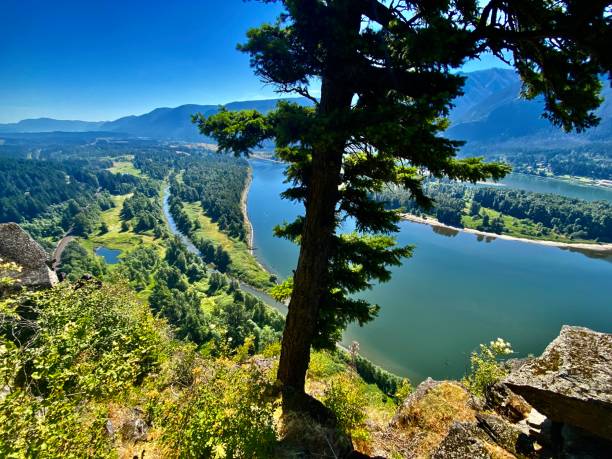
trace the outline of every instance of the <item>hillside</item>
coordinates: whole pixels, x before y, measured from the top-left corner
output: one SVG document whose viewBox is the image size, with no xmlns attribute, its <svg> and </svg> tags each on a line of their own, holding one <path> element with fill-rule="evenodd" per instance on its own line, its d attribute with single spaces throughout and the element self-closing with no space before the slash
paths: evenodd
<svg viewBox="0 0 612 459">
<path fill-rule="evenodd" d="M 451 125 L 447 132 L 448 137 L 468 141 L 466 150 L 483 146 L 502 146 L 507 149 L 533 147 L 552 149 L 583 145 L 601 141 L 608 141 L 612 132 L 612 91 L 609 84 L 605 80 L 602 95 L 605 100 L 596 113 L 602 120 L 599 126 L 582 134 L 567 134 L 542 117 L 544 106 L 542 98 L 537 98 L 531 101 L 520 98 L 521 83 L 519 77 L 513 70 L 499 69 L 490 69 L 466 74 L 465 94 L 457 100 L 450 117 Z"/>
<path fill-rule="evenodd" d="M 60 120 L 49 118 L 38 118 L 36 119 L 27 119 L 14 123 L 0 124 L 0 133 L 20 133 L 43 132 L 63 131 L 64 132 L 74 132 L 95 131 L 100 130 L 104 122 L 93 122 L 74 120 Z"/>
<path fill-rule="evenodd" d="M 201 141 L 205 139 L 198 131 L 196 126 L 191 123 L 191 114 L 202 113 L 208 116 L 218 111 L 218 105 L 206 105 L 188 104 L 173 108 L 158 108 L 146 114 L 123 117 L 113 121 L 103 122 L 68 121 L 45 118 L 26 120 L 9 124 L 0 124 L 0 133 L 25 133 L 63 131 L 70 132 L 99 131 L 126 134 L 130 136 L 191 141 Z M 279 99 L 260 100 L 232 102 L 224 105 L 230 110 L 254 109 L 265 113 L 275 107 Z M 291 98 L 286 100 L 292 101 L 308 106 L 311 102 L 303 98 Z"/>
<path fill-rule="evenodd" d="M 450 115 L 451 125 L 447 133 L 449 137 L 467 141 L 469 149 L 478 151 L 484 146 L 500 146 L 510 150 L 527 146 L 535 148 L 564 148 L 587 145 L 599 142 L 608 142 L 612 131 L 612 91 L 608 83 L 604 83 L 603 94 L 605 101 L 596 113 L 602 118 L 601 125 L 583 134 L 565 134 L 542 117 L 543 103 L 541 99 L 529 101 L 520 98 L 521 81 L 513 70 L 493 68 L 465 74 L 464 95 L 457 99 Z M 158 108 L 146 114 L 129 116 L 106 122 L 66 121 L 45 118 L 22 121 L 10 124 L 0 124 L 0 133 L 67 131 L 103 131 L 126 134 L 131 136 L 190 141 L 210 140 L 201 136 L 190 120 L 192 114 L 199 112 L 208 116 L 217 112 L 218 106 L 188 104 L 173 108 Z M 275 106 L 278 99 L 232 102 L 225 105 L 229 110 L 254 109 L 265 113 Z M 311 105 L 310 100 L 303 98 L 288 99 L 306 105 Z"/>
</svg>

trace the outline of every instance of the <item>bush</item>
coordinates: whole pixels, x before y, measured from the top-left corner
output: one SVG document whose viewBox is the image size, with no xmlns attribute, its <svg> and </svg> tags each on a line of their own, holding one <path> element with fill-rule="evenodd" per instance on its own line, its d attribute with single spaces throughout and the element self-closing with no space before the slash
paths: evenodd
<svg viewBox="0 0 612 459">
<path fill-rule="evenodd" d="M 204 374 L 196 372 L 196 379 L 191 387 L 183 392 L 176 401 L 167 406 L 162 421 L 164 428 L 162 440 L 167 448 L 167 456 L 172 457 L 225 457 L 229 458 L 242 457 L 271 457 L 271 452 L 275 442 L 275 434 L 273 426 L 273 405 L 265 399 L 266 383 L 261 375 L 251 369 L 236 366 L 229 362 L 211 362 Z"/>
<path fill-rule="evenodd" d="M 165 340 L 162 331 L 146 306 L 138 302 L 124 286 L 99 286 L 94 283 L 66 284 L 41 292 L 23 292 L 0 302 L 0 387 L 8 388 L 8 394 L 0 400 L 0 457 L 103 457 L 111 453 L 110 439 L 103 432 L 107 412 L 98 404 L 111 396 L 121 394 L 131 387 L 140 383 L 147 374 L 158 367 Z"/>
<path fill-rule="evenodd" d="M 479 352 L 473 352 L 470 359 L 471 365 L 471 373 L 465 377 L 463 381 L 469 391 L 478 396 L 484 396 L 485 389 L 504 378 L 507 374 L 507 372 L 500 363 L 501 358 L 513 353 L 510 343 L 498 338 L 497 340 L 491 341 L 489 345 L 481 344 Z"/>
<path fill-rule="evenodd" d="M 364 440 L 367 438 L 367 433 L 364 428 L 364 422 L 366 418 L 366 414 L 364 408 L 368 403 L 361 395 L 357 388 L 357 382 L 351 377 L 344 375 L 339 377 L 334 378 L 325 392 L 323 402 L 334 414 L 338 422 L 338 426 L 343 433 Z"/>
<path fill-rule="evenodd" d="M 344 371 L 345 366 L 341 360 L 334 353 L 327 351 L 313 351 L 310 357 L 310 361 L 308 371 L 308 376 L 317 379 L 322 379 L 327 378 Z"/>
</svg>

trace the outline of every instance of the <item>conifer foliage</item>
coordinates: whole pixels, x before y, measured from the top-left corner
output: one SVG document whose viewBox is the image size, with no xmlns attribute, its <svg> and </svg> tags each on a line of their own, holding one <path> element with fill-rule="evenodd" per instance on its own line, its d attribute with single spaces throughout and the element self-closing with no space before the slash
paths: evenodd
<svg viewBox="0 0 612 459">
<path fill-rule="evenodd" d="M 528 98 L 544 95 L 547 117 L 555 124 L 580 131 L 598 123 L 592 111 L 600 104 L 598 75 L 612 69 L 611 54 L 604 48 L 611 35 L 608 1 L 488 0 L 409 1 L 343 0 L 283 0 L 284 11 L 276 22 L 247 31 L 248 40 L 238 48 L 250 55 L 252 67 L 264 82 L 272 84 L 282 93 L 296 93 L 312 99 L 312 109 L 285 102 L 266 115 L 250 110 L 238 112 L 221 111 L 212 117 L 193 116 L 202 133 L 216 137 L 220 150 L 246 155 L 266 139 L 275 139 L 277 155 L 289 164 L 285 173 L 290 184 L 283 197 L 304 203 L 306 215 L 277 230 L 277 235 L 300 243 L 300 255 L 294 276 L 278 374 L 284 389 L 286 407 L 303 405 L 304 384 L 311 346 L 332 346 L 348 322 L 366 323 L 374 318 L 379 307 L 354 298 L 353 294 L 389 278 L 389 268 L 411 254 L 411 247 L 397 247 L 390 234 L 397 230 L 398 215 L 370 197 L 389 183 L 408 189 L 417 203 L 426 207 L 432 204 L 421 187 L 425 175 L 468 181 L 502 178 L 509 168 L 477 158 L 457 159 L 456 153 L 462 142 L 443 137 L 452 100 L 460 94 L 464 77 L 455 71 L 467 60 L 489 51 L 514 65 L 524 82 L 523 93 Z M 348 218 L 355 222 L 357 232 L 347 235 L 338 234 L 339 225 Z M 320 83 L 320 98 L 309 92 Z"/>
</svg>

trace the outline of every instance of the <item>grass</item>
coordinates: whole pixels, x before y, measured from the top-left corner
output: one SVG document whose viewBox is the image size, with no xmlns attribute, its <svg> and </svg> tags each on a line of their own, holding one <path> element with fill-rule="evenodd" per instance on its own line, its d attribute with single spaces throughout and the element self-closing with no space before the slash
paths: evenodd
<svg viewBox="0 0 612 459">
<path fill-rule="evenodd" d="M 470 405 L 470 395 L 465 389 L 455 382 L 444 381 L 419 398 L 399 409 L 397 421 L 389 435 L 378 439 L 380 445 L 384 450 L 410 452 L 410 457 L 427 457 L 447 434 L 454 422 L 475 422 L 475 412 Z"/>
<path fill-rule="evenodd" d="M 324 400 L 333 382 L 338 383 L 352 393 L 354 398 L 352 403 L 357 403 L 359 408 L 365 415 L 367 422 L 359 428 L 362 438 L 354 445 L 362 452 L 371 453 L 371 443 L 375 438 L 375 432 L 383 431 L 389 423 L 398 408 L 393 399 L 384 394 L 375 384 L 366 384 L 350 365 L 346 364 L 335 352 L 325 351 L 312 351 L 307 375 L 306 390 L 310 395 L 320 400 Z"/>
<path fill-rule="evenodd" d="M 184 203 L 184 210 L 192 221 L 198 221 L 201 227 L 194 232 L 195 236 L 212 241 L 212 242 L 221 246 L 229 255 L 231 259 L 230 269 L 230 273 L 234 276 L 257 288 L 264 289 L 271 288 L 274 284 L 270 279 L 270 274 L 260 265 L 256 259 L 250 252 L 246 242 L 230 237 L 219 229 L 217 224 L 213 222 L 209 217 L 205 215 L 199 203 Z"/>
<path fill-rule="evenodd" d="M 113 166 L 108 169 L 111 172 L 115 174 L 127 174 L 137 176 L 141 176 L 141 172 L 135 168 L 131 160 L 121 159 L 123 160 L 113 161 Z"/>
<path fill-rule="evenodd" d="M 91 235 L 87 238 L 79 238 L 79 243 L 87 249 L 93 251 L 98 247 L 103 246 L 108 248 L 121 250 L 120 258 L 139 247 L 144 246 L 154 247 L 162 257 L 165 252 L 162 242 L 156 239 L 150 230 L 143 234 L 137 234 L 131 231 L 121 231 L 121 224 L 120 213 L 124 202 L 132 193 L 112 197 L 116 206 L 101 213 L 101 221 L 105 222 L 108 227 L 108 232 L 102 234 L 98 233 Z M 112 270 L 116 265 L 111 265 L 108 267 Z"/>
<path fill-rule="evenodd" d="M 482 208 L 481 213 L 487 214 L 490 219 L 496 218 L 501 216 L 505 228 L 502 233 L 513 237 L 537 240 L 542 240 L 567 243 L 574 243 L 578 242 L 591 243 L 594 241 L 571 239 L 552 230 L 547 231 L 529 219 L 520 219 L 506 215 L 492 209 L 486 208 Z M 482 217 L 479 218 L 468 215 L 462 216 L 462 222 L 465 228 L 476 229 L 482 222 Z M 546 231 L 545 234 L 542 230 Z"/>
</svg>

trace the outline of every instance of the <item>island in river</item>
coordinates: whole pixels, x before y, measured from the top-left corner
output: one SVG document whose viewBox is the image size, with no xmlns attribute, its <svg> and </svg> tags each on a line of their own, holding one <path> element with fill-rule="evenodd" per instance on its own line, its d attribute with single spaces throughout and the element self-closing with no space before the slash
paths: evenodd
<svg viewBox="0 0 612 459">
<path fill-rule="evenodd" d="M 435 228 L 442 229 L 446 229 L 450 231 L 459 231 L 484 237 L 490 240 L 499 239 L 537 244 L 571 250 L 581 252 L 590 256 L 601 257 L 612 257 L 612 243 L 592 243 L 570 242 L 563 242 L 548 240 L 518 237 L 505 234 L 500 234 L 482 231 L 471 228 L 460 228 L 444 224 L 433 217 L 423 217 L 406 213 L 401 214 L 402 219 L 417 223 L 429 225 Z"/>
</svg>

